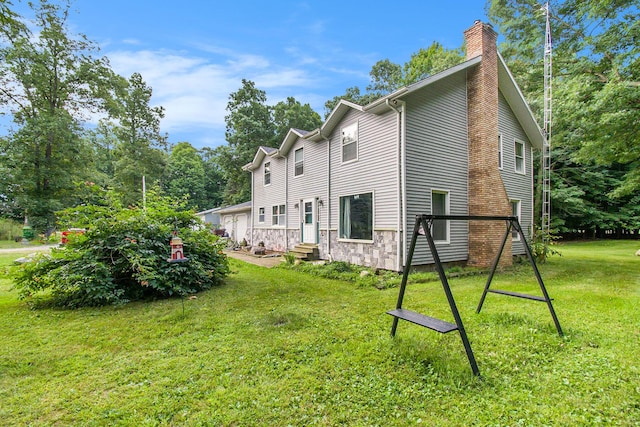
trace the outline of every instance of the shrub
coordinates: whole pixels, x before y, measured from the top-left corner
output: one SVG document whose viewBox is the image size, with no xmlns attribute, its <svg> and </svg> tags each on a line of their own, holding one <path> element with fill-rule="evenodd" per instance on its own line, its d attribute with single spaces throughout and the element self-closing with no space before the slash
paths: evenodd
<svg viewBox="0 0 640 427">
<path fill-rule="evenodd" d="M 0 218 L 0 240 L 13 240 L 17 237 L 22 236 L 22 229 L 23 225 L 13 220 L 9 219 Z"/>
<path fill-rule="evenodd" d="M 51 254 L 41 256 L 33 262 L 22 265 L 15 271 L 15 282 L 22 298 L 49 291 L 57 304 L 71 307 L 120 303 L 136 300 L 189 294 L 205 290 L 221 283 L 229 271 L 227 259 L 222 252 L 225 243 L 208 231 L 199 229 L 197 219 L 191 212 L 183 210 L 168 199 L 153 196 L 147 204 L 147 209 L 123 208 L 114 203 L 103 206 L 91 205 L 68 209 L 60 213 L 60 221 L 66 227 L 72 226 L 87 229 L 85 234 L 69 234 L 69 242 L 63 249 L 53 249 Z M 169 263 L 170 251 L 169 243 L 174 227 L 178 230 L 188 261 L 180 263 Z"/>
<path fill-rule="evenodd" d="M 552 231 L 542 231 L 540 228 L 536 227 L 533 234 L 530 239 L 532 255 L 537 263 L 545 263 L 548 257 L 555 255 L 561 256 L 561 253 L 554 247 L 556 242 L 560 238 Z"/>
<path fill-rule="evenodd" d="M 296 260 L 296 257 L 294 253 L 290 252 L 286 252 L 284 255 L 284 257 L 286 264 L 290 265 L 294 265 Z"/>
</svg>

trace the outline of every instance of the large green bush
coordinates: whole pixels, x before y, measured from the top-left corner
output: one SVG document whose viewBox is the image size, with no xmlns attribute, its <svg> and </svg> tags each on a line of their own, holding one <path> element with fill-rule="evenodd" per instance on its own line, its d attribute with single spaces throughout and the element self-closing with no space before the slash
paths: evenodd
<svg viewBox="0 0 640 427">
<path fill-rule="evenodd" d="M 92 205 L 68 209 L 60 213 L 59 221 L 63 228 L 73 227 L 86 228 L 86 233 L 70 235 L 68 244 L 21 266 L 16 272 L 15 281 L 22 297 L 41 295 L 51 295 L 55 304 L 71 307 L 120 303 L 136 300 L 192 294 L 220 284 L 229 271 L 226 255 L 222 251 L 225 242 L 199 226 L 199 222 L 192 212 L 183 210 L 166 198 L 152 197 L 145 208 L 123 208 L 114 202 L 108 202 L 103 206 Z M 169 244 L 174 228 L 178 230 L 179 236 L 183 239 L 184 251 L 188 261 L 180 263 L 169 263 L 170 251 Z"/>
</svg>

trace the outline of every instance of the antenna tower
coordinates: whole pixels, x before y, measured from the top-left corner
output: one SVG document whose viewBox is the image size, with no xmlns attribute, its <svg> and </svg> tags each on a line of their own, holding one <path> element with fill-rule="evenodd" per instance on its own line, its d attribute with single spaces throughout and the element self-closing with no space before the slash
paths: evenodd
<svg viewBox="0 0 640 427">
<path fill-rule="evenodd" d="M 550 230 L 550 220 L 551 166 L 551 144 L 552 104 L 552 42 L 550 26 L 550 15 L 549 2 L 546 2 L 543 9 L 546 19 L 546 26 L 544 50 L 544 127 L 545 139 L 543 145 L 542 170 L 542 207 L 541 230 L 545 236 Z"/>
</svg>

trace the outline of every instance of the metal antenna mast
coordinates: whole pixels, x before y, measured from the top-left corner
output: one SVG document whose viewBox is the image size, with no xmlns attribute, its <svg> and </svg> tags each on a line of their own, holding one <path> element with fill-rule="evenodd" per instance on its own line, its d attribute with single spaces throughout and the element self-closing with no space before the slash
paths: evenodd
<svg viewBox="0 0 640 427">
<path fill-rule="evenodd" d="M 542 209 L 541 230 L 544 235 L 550 231 L 550 218 L 551 168 L 551 145 L 552 105 L 552 42 L 550 26 L 550 16 L 549 1 L 542 7 L 546 17 L 546 25 L 544 53 L 544 124 L 545 140 L 543 146 L 542 171 Z"/>
</svg>

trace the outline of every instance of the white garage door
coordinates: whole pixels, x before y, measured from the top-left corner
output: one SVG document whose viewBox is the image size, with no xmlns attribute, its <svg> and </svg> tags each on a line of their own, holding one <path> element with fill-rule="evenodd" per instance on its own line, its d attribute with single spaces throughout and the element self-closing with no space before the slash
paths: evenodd
<svg viewBox="0 0 640 427">
<path fill-rule="evenodd" d="M 239 242 L 241 242 L 246 236 L 247 229 L 248 219 L 246 214 L 240 214 L 235 218 L 237 219 L 235 231 L 235 239 Z"/>
<path fill-rule="evenodd" d="M 233 216 L 231 215 L 226 215 L 222 218 L 222 222 L 221 224 L 222 228 L 224 228 L 229 237 L 232 237 L 233 231 Z"/>
</svg>

